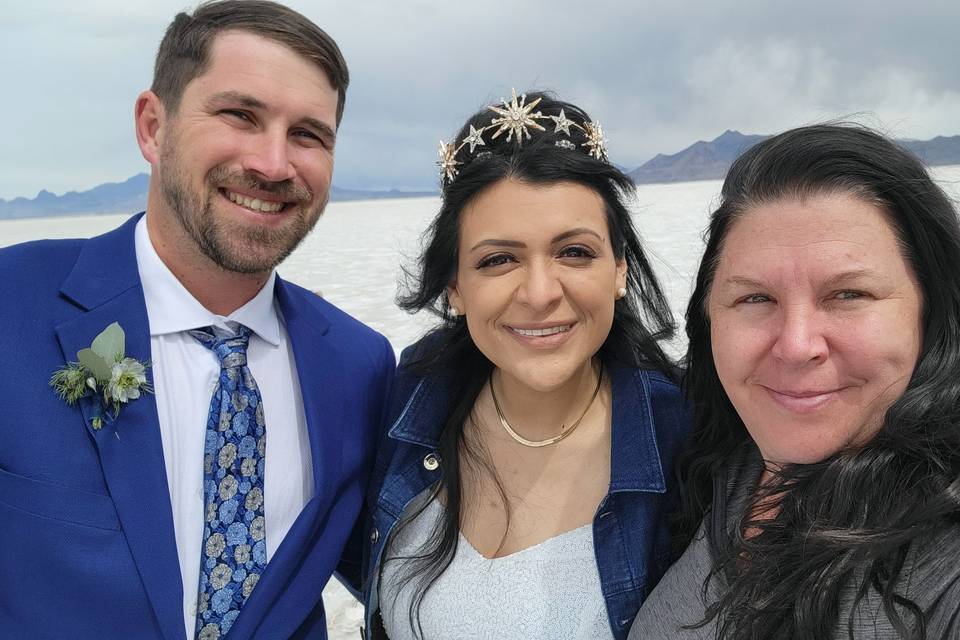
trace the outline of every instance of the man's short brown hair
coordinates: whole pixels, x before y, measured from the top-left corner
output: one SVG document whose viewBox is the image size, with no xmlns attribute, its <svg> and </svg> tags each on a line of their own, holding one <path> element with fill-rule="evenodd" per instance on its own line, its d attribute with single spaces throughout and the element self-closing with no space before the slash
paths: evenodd
<svg viewBox="0 0 960 640">
<path fill-rule="evenodd" d="M 231 30 L 249 32 L 285 45 L 321 68 L 339 94 L 335 120 L 339 126 L 342 117 L 349 75 L 346 63 L 336 42 L 325 32 L 301 14 L 283 5 L 265 0 L 215 0 L 198 5 L 192 15 L 184 12 L 177 14 L 165 33 L 158 50 L 151 89 L 160 99 L 167 111 L 176 112 L 186 85 L 208 69 L 210 45 L 218 34 Z"/>
</svg>

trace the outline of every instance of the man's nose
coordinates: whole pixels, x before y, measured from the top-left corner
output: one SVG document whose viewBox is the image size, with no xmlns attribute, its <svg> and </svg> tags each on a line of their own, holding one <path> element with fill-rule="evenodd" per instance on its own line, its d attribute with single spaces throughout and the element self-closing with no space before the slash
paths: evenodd
<svg viewBox="0 0 960 640">
<path fill-rule="evenodd" d="M 297 174 L 289 154 L 289 142 L 286 132 L 272 131 L 262 131 L 248 141 L 248 145 L 243 160 L 243 169 L 256 175 L 265 181 L 274 182 L 279 182 L 291 179 Z"/>
</svg>

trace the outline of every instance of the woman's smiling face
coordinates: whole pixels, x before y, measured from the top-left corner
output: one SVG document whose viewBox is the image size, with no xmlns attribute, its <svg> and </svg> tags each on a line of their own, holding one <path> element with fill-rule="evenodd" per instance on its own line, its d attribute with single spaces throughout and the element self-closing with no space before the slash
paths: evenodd
<svg viewBox="0 0 960 640">
<path fill-rule="evenodd" d="M 876 434 L 890 405 L 903 394 L 913 373 L 922 345 L 922 292 L 885 213 L 875 205 L 847 194 L 824 194 L 801 200 L 785 199 L 747 209 L 732 225 L 724 241 L 708 300 L 713 357 L 722 386 L 766 460 L 782 463 L 812 463 L 828 457 L 849 446 L 861 446 Z"/>
<path fill-rule="evenodd" d="M 457 275 L 448 292 L 451 305 L 463 312 L 472 340 L 484 355 L 503 372 L 505 384 L 519 384 L 536 391 L 556 390 L 572 379 L 602 346 L 611 329 L 617 290 L 626 285 L 626 263 L 617 260 L 610 242 L 604 200 L 592 190 L 579 184 L 566 182 L 538 186 L 504 178 L 479 194 L 464 210 L 461 216 Z"/>
</svg>

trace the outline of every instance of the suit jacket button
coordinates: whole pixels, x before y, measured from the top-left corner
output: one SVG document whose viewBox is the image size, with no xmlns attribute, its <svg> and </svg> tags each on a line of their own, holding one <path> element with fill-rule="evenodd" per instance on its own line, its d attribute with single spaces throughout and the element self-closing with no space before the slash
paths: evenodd
<svg viewBox="0 0 960 640">
<path fill-rule="evenodd" d="M 379 536 L 379 534 L 378 529 L 374 528 L 371 533 L 370 536 L 370 540 L 372 544 L 376 544 L 378 540 Z"/>
<path fill-rule="evenodd" d="M 440 463 L 437 457 L 433 454 L 428 454 L 423 461 L 423 467 L 429 471 L 433 471 L 439 468 Z"/>
</svg>

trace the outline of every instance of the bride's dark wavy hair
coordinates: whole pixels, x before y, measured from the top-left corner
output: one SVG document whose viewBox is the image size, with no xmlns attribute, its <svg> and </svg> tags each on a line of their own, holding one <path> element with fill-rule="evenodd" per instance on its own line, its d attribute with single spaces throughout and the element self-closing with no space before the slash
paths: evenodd
<svg viewBox="0 0 960 640">
<path fill-rule="evenodd" d="M 888 409 L 881 430 L 871 442 L 857 450 L 844 450 L 816 464 L 788 466 L 758 495 L 735 531 L 710 522 L 724 522 L 715 514 L 705 520 L 714 558 L 714 575 L 722 577 L 721 597 L 709 607 L 704 623 L 716 618 L 719 639 L 817 639 L 831 637 L 844 626 L 852 639 L 854 619 L 839 620 L 839 593 L 852 587 L 857 595 L 851 612 L 871 588 L 882 597 L 884 612 L 903 639 L 925 638 L 924 611 L 896 588 L 911 544 L 960 521 L 960 229 L 953 203 L 933 181 L 920 161 L 881 135 L 858 125 L 830 124 L 804 127 L 782 133 L 751 148 L 733 164 L 723 184 L 721 204 L 711 216 L 706 247 L 687 312 L 686 331 L 689 339 L 684 385 L 695 414 L 693 445 L 678 464 L 683 502 L 675 548 L 677 553 L 691 541 L 698 527 L 725 492 L 725 487 L 714 487 L 728 458 L 750 438 L 721 384 L 713 361 L 707 300 L 725 238 L 737 219 L 759 205 L 823 194 L 848 194 L 883 209 L 922 288 L 922 350 L 905 393 Z M 749 518 L 763 496 L 774 497 L 780 512 L 771 520 Z M 746 540 L 746 529 L 760 531 Z"/>
<path fill-rule="evenodd" d="M 635 189 L 631 179 L 613 164 L 593 158 L 583 145 L 587 141 L 582 131 L 571 126 L 569 136 L 557 132 L 551 123 L 544 131 L 531 130 L 532 137 L 519 146 L 504 136 L 485 135 L 485 144 L 472 153 L 464 146 L 457 155 L 459 175 L 443 185 L 441 209 L 423 236 L 423 249 L 414 267 L 405 270 L 407 280 L 398 298 L 399 307 L 411 313 L 428 309 L 441 321 L 420 343 L 421 348 L 404 367 L 413 375 L 445 374 L 454 400 L 440 437 L 441 477 L 433 492 L 444 496 L 444 515 L 421 553 L 411 558 L 391 558 L 383 562 L 402 561 L 404 580 L 417 579 L 409 613 L 412 628 L 423 638 L 418 609 L 425 595 L 451 562 L 457 549 L 462 505 L 461 474 L 484 471 L 505 495 L 483 454 L 483 446 L 464 436 L 463 425 L 469 421 L 473 407 L 494 365 L 475 346 L 463 317 L 451 314 L 445 292 L 457 273 L 460 217 L 471 202 L 492 185 L 507 179 L 536 186 L 567 182 L 587 187 L 602 198 L 614 257 L 625 260 L 627 268 L 627 295 L 616 301 L 611 330 L 597 355 L 606 363 L 617 361 L 635 367 L 657 369 L 674 379 L 676 369 L 659 344 L 673 336 L 674 321 L 666 299 L 642 247 L 627 204 Z M 525 95 L 528 104 L 540 98 L 536 110 L 543 115 L 564 116 L 582 126 L 591 119 L 581 108 L 539 91 Z M 454 139 L 457 146 L 470 134 L 471 126 L 480 130 L 496 115 L 484 108 L 468 119 Z M 420 511 L 405 516 L 391 535 L 396 536 Z"/>
</svg>

